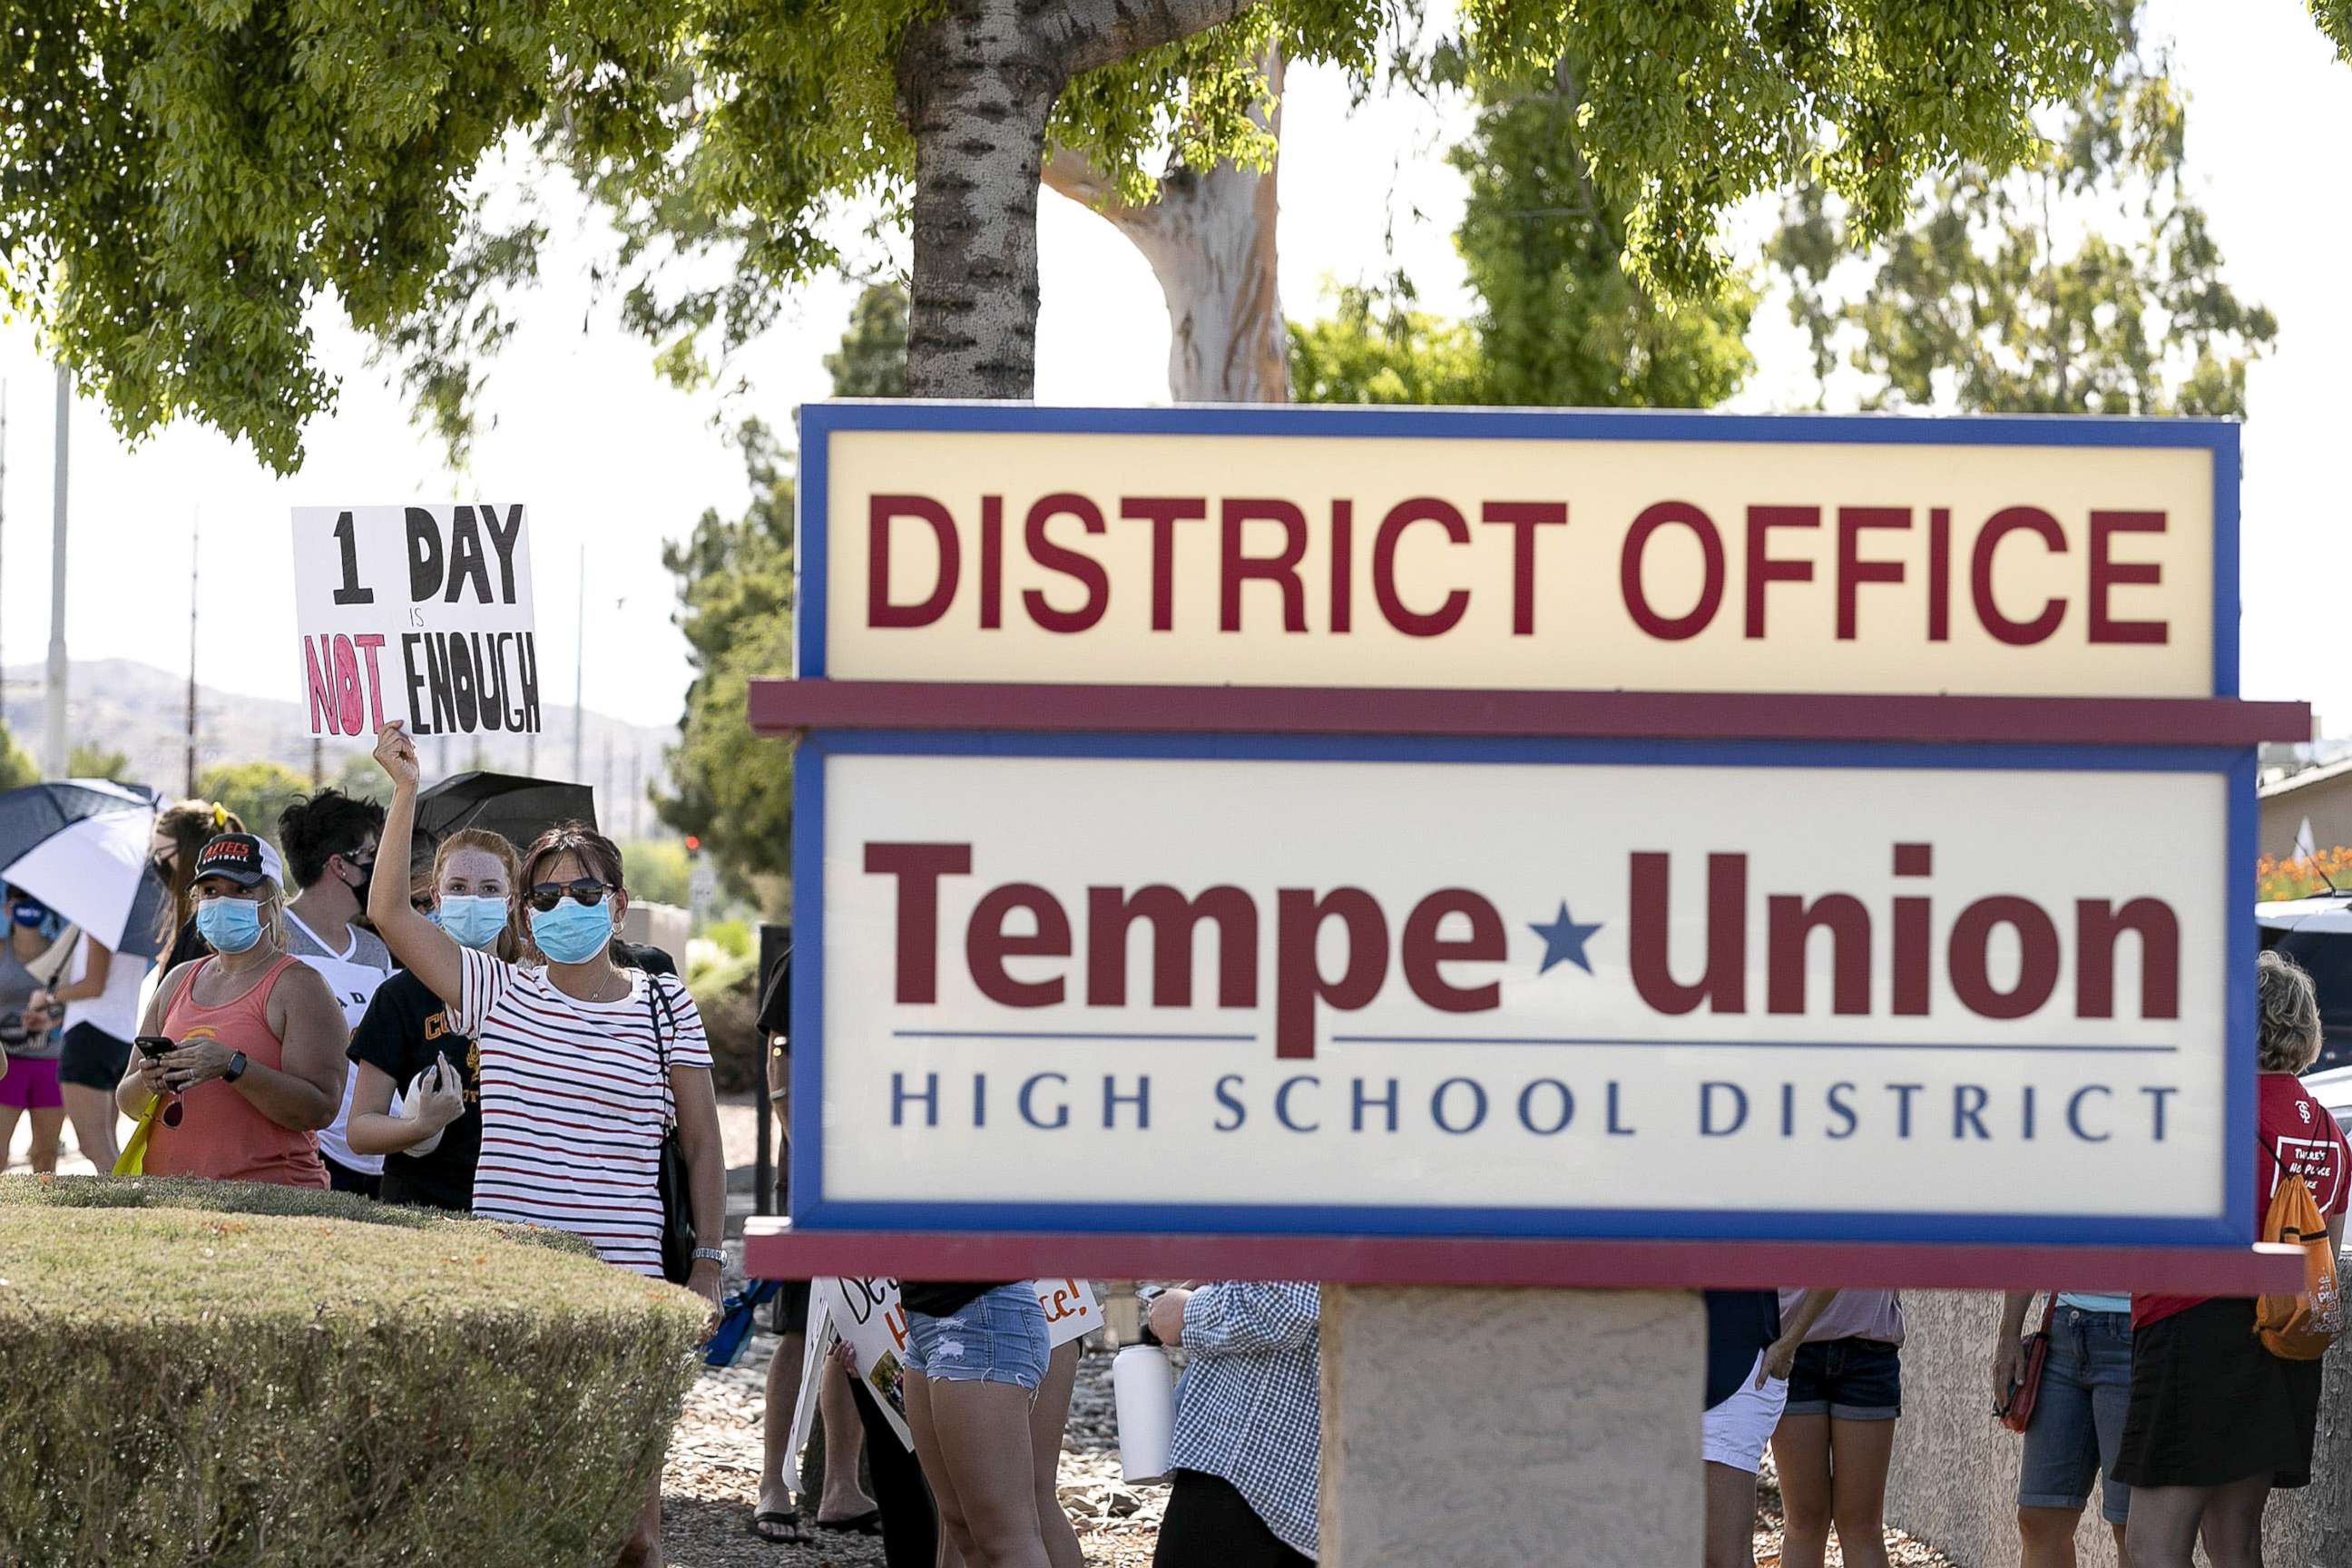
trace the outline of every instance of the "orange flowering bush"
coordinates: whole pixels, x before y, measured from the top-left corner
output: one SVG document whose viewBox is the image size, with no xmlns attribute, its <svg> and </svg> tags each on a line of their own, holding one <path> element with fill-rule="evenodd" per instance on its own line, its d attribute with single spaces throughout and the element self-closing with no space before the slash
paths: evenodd
<svg viewBox="0 0 2352 1568">
<path fill-rule="evenodd" d="M 2265 854 L 2257 862 L 2258 900 L 2263 901 L 2293 900 L 2325 892 L 2331 883 L 2338 889 L 2352 889 L 2352 847 L 2339 846 L 2319 850 L 2308 858 L 2281 858 Z"/>
</svg>

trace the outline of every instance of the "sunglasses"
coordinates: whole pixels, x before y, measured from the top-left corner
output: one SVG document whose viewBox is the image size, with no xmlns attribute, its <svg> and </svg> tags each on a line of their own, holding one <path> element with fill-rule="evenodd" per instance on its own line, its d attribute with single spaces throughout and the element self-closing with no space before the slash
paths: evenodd
<svg viewBox="0 0 2352 1568">
<path fill-rule="evenodd" d="M 526 900 L 530 908 L 539 912 L 551 912 L 566 895 L 583 906 L 593 907 L 602 902 L 611 889 L 607 884 L 593 877 L 583 877 L 565 883 L 548 882 L 534 885 L 527 891 Z"/>
<path fill-rule="evenodd" d="M 162 1108 L 159 1113 L 159 1120 L 164 1127 L 176 1129 L 181 1125 L 184 1115 L 184 1102 L 176 1092 Z"/>
</svg>

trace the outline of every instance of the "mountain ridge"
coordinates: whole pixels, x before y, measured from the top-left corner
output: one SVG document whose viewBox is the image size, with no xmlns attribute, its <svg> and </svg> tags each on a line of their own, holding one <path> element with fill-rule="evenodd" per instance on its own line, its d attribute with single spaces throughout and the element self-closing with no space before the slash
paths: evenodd
<svg viewBox="0 0 2352 1568">
<path fill-rule="evenodd" d="M 151 783 L 169 799 L 184 794 L 186 676 L 136 660 L 108 658 L 73 661 L 68 688 L 68 743 L 87 742 L 126 753 L 134 777 Z M 591 709 L 584 711 L 581 780 L 597 790 L 601 818 L 622 837 L 665 835 L 645 792 L 667 781 L 663 752 L 677 735 L 675 728 L 636 725 Z M 197 772 L 223 763 L 268 759 L 310 774 L 314 752 L 301 702 L 223 690 L 198 682 Z M 427 780 L 475 767 L 571 781 L 572 707 L 550 701 L 542 704 L 545 730 L 537 739 L 535 761 L 528 739 L 507 734 L 425 739 L 418 747 Z M 0 678 L 0 712 L 20 744 L 37 756 L 42 733 L 45 666 L 29 663 L 9 667 Z M 332 783 L 352 757 L 368 755 L 372 743 L 329 735 L 318 746 L 320 777 Z"/>
</svg>

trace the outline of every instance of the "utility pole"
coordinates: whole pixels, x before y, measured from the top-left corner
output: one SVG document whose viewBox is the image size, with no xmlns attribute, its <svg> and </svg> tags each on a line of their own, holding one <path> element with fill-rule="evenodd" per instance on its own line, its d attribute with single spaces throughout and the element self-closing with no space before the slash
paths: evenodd
<svg viewBox="0 0 2352 1568">
<path fill-rule="evenodd" d="M 630 837 L 635 839 L 643 837 L 642 811 L 644 794 L 642 784 L 642 767 L 643 756 L 641 748 L 635 748 L 632 752 L 631 784 Z"/>
<path fill-rule="evenodd" d="M 48 778 L 60 779 L 66 775 L 68 757 L 66 719 L 68 692 L 68 669 L 65 626 L 67 601 L 68 458 L 68 431 L 72 392 L 70 372 L 61 363 L 56 369 L 56 416 L 51 616 L 47 658 L 45 721 L 44 773 Z"/>
<path fill-rule="evenodd" d="M 190 632 L 184 741 L 184 798 L 195 798 L 198 773 L 197 752 L 198 698 L 197 660 L 198 597 L 200 557 L 201 514 L 198 508 L 192 515 L 191 552 Z"/>
<path fill-rule="evenodd" d="M 576 783 L 585 783 L 583 747 L 583 731 L 585 563 L 586 552 L 584 542 L 581 545 L 575 636 L 575 694 L 572 759 L 572 780 Z"/>
</svg>

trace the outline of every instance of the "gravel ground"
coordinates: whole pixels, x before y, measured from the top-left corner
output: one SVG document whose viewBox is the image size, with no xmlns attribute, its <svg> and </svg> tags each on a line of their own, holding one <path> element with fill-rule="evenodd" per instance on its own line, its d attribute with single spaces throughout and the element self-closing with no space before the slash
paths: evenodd
<svg viewBox="0 0 2352 1568">
<path fill-rule="evenodd" d="M 864 1568 L 884 1563 L 879 1541 L 826 1537 L 807 1546 L 772 1545 L 755 1540 L 747 1529 L 760 1466 L 760 1426 L 765 1376 L 777 1340 L 761 1334 L 735 1368 L 706 1372 L 690 1393 L 671 1447 L 665 1483 L 665 1529 L 669 1560 L 675 1568 Z M 1149 1568 L 1167 1494 L 1165 1487 L 1129 1489 L 1119 1479 L 1108 1354 L 1089 1354 L 1081 1363 L 1061 1468 L 1059 1489 L 1090 1564 L 1097 1568 Z M 1768 1460 L 1754 1546 L 1758 1568 L 1781 1568 L 1781 1520 L 1779 1491 Z M 1902 1533 L 1889 1530 L 1885 1539 L 1893 1568 L 1953 1568 L 1948 1559 Z M 1467 1543 L 1454 1562 L 1465 1568 L 1522 1568 L 1493 1563 Z M 1831 1568 L 1842 1568 L 1843 1558 L 1832 1542 L 1827 1561 Z"/>
</svg>

